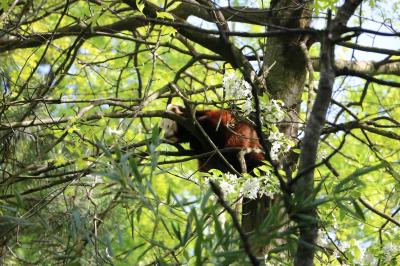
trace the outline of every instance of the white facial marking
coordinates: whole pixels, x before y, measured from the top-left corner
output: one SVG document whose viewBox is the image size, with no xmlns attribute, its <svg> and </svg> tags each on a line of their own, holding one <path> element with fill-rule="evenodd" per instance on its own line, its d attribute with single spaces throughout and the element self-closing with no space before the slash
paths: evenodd
<svg viewBox="0 0 400 266">
<path fill-rule="evenodd" d="M 164 136 L 165 138 L 170 140 L 172 141 L 176 140 L 175 134 L 176 135 L 177 134 L 178 126 L 176 122 L 176 121 L 167 118 L 163 118 L 161 121 L 160 127 L 165 130 Z M 169 104 L 167 107 L 166 111 L 169 112 L 180 115 L 180 114 L 184 114 L 183 113 L 178 105 Z"/>
</svg>

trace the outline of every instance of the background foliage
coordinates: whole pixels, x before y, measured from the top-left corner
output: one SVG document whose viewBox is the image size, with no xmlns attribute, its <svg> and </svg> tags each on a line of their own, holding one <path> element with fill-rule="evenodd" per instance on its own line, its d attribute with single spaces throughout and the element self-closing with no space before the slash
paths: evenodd
<svg viewBox="0 0 400 266">
<path fill-rule="evenodd" d="M 219 29 L 205 18 L 207 3 L 213 8 L 230 10 L 231 41 L 250 61 L 257 71 L 269 38 L 266 34 L 269 25 L 257 16 L 267 19 L 270 1 L 131 1 L 12 1 L 2 0 L 0 12 L 0 87 L 2 91 L 0 114 L 1 179 L 0 184 L 0 224 L 1 255 L 4 265 L 103 264 L 119 265 L 152 264 L 224 265 L 248 263 L 247 254 L 243 250 L 242 240 L 232 219 L 198 171 L 194 154 L 165 142 L 158 126 L 168 103 L 183 104 L 182 95 L 196 103 L 199 109 L 230 107 L 223 99 L 222 79 L 236 67 L 226 59 L 225 49 L 206 45 L 209 36 L 217 36 Z M 317 265 L 396 265 L 400 262 L 399 208 L 399 142 L 400 138 L 399 77 L 399 1 L 364 1 L 349 21 L 350 26 L 371 30 L 358 32 L 336 47 L 336 62 L 338 69 L 332 99 L 320 140 L 315 177 L 315 200 L 311 203 L 318 207 L 319 238 L 316 243 L 317 251 L 314 261 Z M 270 246 L 266 262 L 272 265 L 290 265 L 297 248 L 298 228 L 295 222 L 284 218 L 292 213 L 282 213 L 283 203 L 277 201 L 253 239 Z M 310 48 L 308 54 L 313 76 L 308 78 L 299 109 L 299 132 L 295 141 L 301 142 L 309 113 L 319 78 L 320 43 L 316 42 Z M 343 1 L 320 1 L 313 2 L 312 29 L 325 29 L 329 8 L 335 14 Z M 292 151 L 297 154 L 302 150 L 300 145 Z M 159 8 L 151 17 L 152 6 Z M 280 36 L 287 34 L 283 28 Z"/>
</svg>

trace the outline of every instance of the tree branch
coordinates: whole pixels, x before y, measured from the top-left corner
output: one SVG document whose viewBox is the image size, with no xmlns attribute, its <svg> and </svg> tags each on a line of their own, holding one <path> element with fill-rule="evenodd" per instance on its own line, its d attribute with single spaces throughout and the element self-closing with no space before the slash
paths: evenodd
<svg viewBox="0 0 400 266">
<path fill-rule="evenodd" d="M 181 123 L 185 123 L 185 120 L 180 116 L 169 112 L 161 111 L 148 111 L 144 112 L 138 111 L 120 111 L 118 112 L 110 112 L 106 113 L 102 112 L 97 112 L 94 114 L 85 116 L 80 119 L 76 121 L 76 116 L 71 116 L 56 118 L 47 118 L 43 119 L 37 118 L 20 122 L 11 122 L 0 124 L 0 131 L 12 129 L 24 128 L 36 126 L 45 126 L 56 125 L 70 122 L 74 121 L 77 122 L 85 122 L 97 120 L 101 119 L 105 117 L 110 118 L 114 118 L 145 117 L 157 117 L 166 118 L 178 121 L 181 121 Z"/>
<path fill-rule="evenodd" d="M 374 208 L 367 202 L 361 198 L 359 198 L 359 200 L 365 207 L 381 217 L 387 220 L 400 227 L 400 222 L 397 221 L 390 216 Z"/>
<path fill-rule="evenodd" d="M 299 225 L 300 233 L 297 252 L 295 256 L 295 265 L 299 266 L 314 265 L 315 242 L 318 235 L 318 227 L 316 217 L 316 210 L 312 202 L 315 196 L 314 185 L 314 170 L 308 170 L 316 163 L 319 141 L 323 126 L 325 122 L 327 111 L 330 104 L 335 76 L 334 63 L 334 45 L 332 41 L 339 38 L 350 17 L 351 17 L 362 0 L 346 0 L 344 4 L 339 8 L 336 18 L 331 22 L 329 12 L 328 17 L 327 30 L 323 35 L 321 39 L 320 78 L 317 95 L 312 110 L 310 117 L 307 123 L 300 156 L 299 169 L 299 173 L 303 173 L 302 177 L 297 180 L 293 187 L 296 199 L 300 208 L 299 212 L 300 216 L 294 215 Z M 304 215 L 314 218 L 303 219 Z"/>
<path fill-rule="evenodd" d="M 339 59 L 335 59 L 335 67 L 337 71 L 337 75 L 352 75 L 356 76 L 365 75 L 373 76 L 378 75 L 400 75 L 400 60 L 390 60 L 386 62 L 364 61 L 354 61 Z M 315 70 L 320 71 L 320 62 L 319 58 L 313 58 L 312 63 Z"/>
<path fill-rule="evenodd" d="M 342 43 L 338 43 L 338 45 L 357 50 L 376 53 L 385 54 L 393 56 L 398 56 L 400 55 L 400 51 L 398 50 L 387 49 L 381 48 L 371 47 L 367 46 L 363 46 L 358 44 L 347 42 L 340 42 Z"/>
<path fill-rule="evenodd" d="M 218 198 L 219 203 L 220 203 L 229 214 L 232 218 L 233 224 L 238 232 L 243 244 L 243 247 L 246 253 L 250 260 L 252 265 L 259 265 L 259 262 L 256 257 L 252 252 L 250 244 L 248 238 L 246 234 L 243 230 L 238 219 L 234 210 L 224 201 L 222 193 L 220 189 L 212 182 L 210 182 L 210 185 L 214 193 Z"/>
</svg>

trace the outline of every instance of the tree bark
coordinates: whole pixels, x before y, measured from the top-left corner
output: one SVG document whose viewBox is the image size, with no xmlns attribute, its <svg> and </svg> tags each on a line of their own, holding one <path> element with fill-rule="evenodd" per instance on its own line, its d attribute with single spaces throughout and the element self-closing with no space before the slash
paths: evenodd
<svg viewBox="0 0 400 266">
<path fill-rule="evenodd" d="M 315 198 L 314 181 L 314 169 L 316 164 L 319 141 L 329 105 L 330 105 L 334 82 L 336 75 L 334 67 L 334 44 L 345 30 L 345 25 L 356 9 L 363 0 L 347 0 L 338 10 L 335 19 L 331 22 L 330 11 L 328 14 L 327 28 L 321 38 L 320 65 L 320 78 L 317 95 L 312 110 L 310 117 L 306 125 L 305 134 L 302 145 L 301 150 L 298 174 L 292 183 L 297 206 L 295 215 L 293 217 L 298 224 L 300 232 L 297 252 L 295 256 L 295 266 L 312 266 L 316 247 L 315 242 L 318 235 L 318 222 L 316 208 L 313 202 Z"/>
<path fill-rule="evenodd" d="M 288 36 L 269 38 L 266 43 L 264 51 L 264 68 L 270 72 L 265 73 L 267 91 L 273 99 L 278 99 L 283 101 L 288 111 L 289 117 L 288 121 L 279 128 L 287 137 L 297 137 L 298 127 L 298 114 L 307 74 L 307 67 L 305 55 L 301 48 L 301 44 L 304 36 L 296 35 L 298 36 Z M 272 24 L 268 28 L 268 30 L 273 30 L 280 27 L 291 28 L 305 28 L 309 26 L 311 19 L 312 1 L 297 1 L 297 4 L 289 0 L 282 0 L 278 1 L 271 1 L 270 12 L 271 16 L 270 20 Z M 242 222 L 244 230 L 249 233 L 254 232 L 261 224 L 267 216 L 271 204 L 278 204 L 265 197 L 254 199 L 243 203 L 243 214 Z M 289 157 L 282 160 L 280 167 L 285 168 L 290 173 L 296 161 Z M 256 255 L 261 256 L 265 255 L 266 246 L 257 243 L 253 243 Z"/>
</svg>

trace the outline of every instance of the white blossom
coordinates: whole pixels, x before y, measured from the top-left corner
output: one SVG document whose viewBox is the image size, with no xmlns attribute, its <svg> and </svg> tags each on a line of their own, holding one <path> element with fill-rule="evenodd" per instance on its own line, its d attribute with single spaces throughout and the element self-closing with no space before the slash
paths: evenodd
<svg viewBox="0 0 400 266">
<path fill-rule="evenodd" d="M 225 176 L 230 182 L 236 184 L 238 179 L 237 175 L 235 174 L 230 173 L 226 173 Z"/>
<path fill-rule="evenodd" d="M 267 124 L 270 123 L 274 123 L 281 122 L 285 117 L 285 112 L 282 108 L 283 104 L 276 100 L 271 100 L 269 104 L 262 106 L 262 114 L 263 122 Z"/>
<path fill-rule="evenodd" d="M 110 135 L 115 135 L 113 134 L 117 135 L 121 135 L 123 134 L 123 130 L 119 130 L 115 128 L 107 127 L 106 132 L 107 133 Z"/>
<path fill-rule="evenodd" d="M 386 242 L 383 247 L 382 250 L 383 250 L 385 262 L 389 262 L 393 259 L 393 255 L 398 254 L 396 253 L 400 252 L 400 246 L 395 244 L 392 242 Z"/>
<path fill-rule="evenodd" d="M 239 107 L 241 108 L 245 115 L 247 115 L 254 111 L 252 100 L 253 99 L 252 92 L 252 88 L 250 84 L 246 81 L 244 79 L 240 78 L 235 74 L 226 75 L 223 79 L 223 86 L 225 93 L 226 99 L 241 100 L 245 100 Z"/>
<path fill-rule="evenodd" d="M 350 248 L 350 244 L 347 242 L 342 242 L 340 246 L 341 246 L 343 252 L 344 251 L 345 251 Z"/>
<path fill-rule="evenodd" d="M 339 253 L 340 252 L 336 249 L 335 248 L 332 254 L 333 257 L 335 258 L 339 258 L 340 257 Z"/>
<path fill-rule="evenodd" d="M 254 107 L 253 109 L 252 98 L 247 98 L 244 103 L 241 107 L 242 110 L 246 116 L 250 114 L 251 112 L 255 111 Z"/>
<path fill-rule="evenodd" d="M 274 132 L 271 132 L 268 137 L 268 140 L 272 142 L 280 141 L 285 138 L 284 134 L 278 131 Z"/>
<path fill-rule="evenodd" d="M 364 264 L 360 263 L 362 265 L 375 265 L 373 266 L 377 265 L 378 260 L 377 259 L 375 255 L 369 252 L 368 251 L 364 257 Z"/>
<path fill-rule="evenodd" d="M 276 181 L 274 182 L 275 179 L 271 178 L 271 175 L 269 174 L 266 175 L 261 177 L 259 177 L 260 183 L 259 195 L 262 196 L 264 195 L 272 199 L 274 196 L 278 191 L 279 190 L 277 186 Z"/>
<path fill-rule="evenodd" d="M 260 188 L 260 184 L 258 179 L 256 178 L 248 178 L 242 185 L 241 192 L 243 195 L 244 196 L 250 199 L 254 199 L 257 198 L 257 195 Z"/>
<path fill-rule="evenodd" d="M 271 178 L 272 174 L 268 171 L 264 176 L 254 177 L 250 177 L 249 175 L 245 175 L 239 178 L 236 174 L 228 173 L 224 173 L 211 170 L 205 179 L 205 184 L 207 184 L 211 181 L 215 182 L 220 188 L 225 197 L 229 200 L 230 199 L 241 196 L 253 199 L 263 195 L 273 198 L 274 195 L 279 192 L 278 180 Z"/>
<path fill-rule="evenodd" d="M 272 160 L 278 160 L 279 158 L 280 153 L 287 150 L 287 147 L 284 147 L 285 141 L 286 139 L 284 134 L 278 131 L 274 132 L 271 132 L 268 138 L 268 139 L 272 144 L 272 146 L 270 150 L 270 155 Z"/>
<path fill-rule="evenodd" d="M 318 235 L 319 235 L 318 242 L 318 244 L 324 247 L 328 246 L 329 242 L 328 241 L 328 237 L 327 239 L 326 235 L 322 234 L 325 232 L 322 232 L 320 229 Z"/>
<path fill-rule="evenodd" d="M 226 75 L 223 79 L 223 85 L 225 92 L 227 98 L 238 99 L 242 99 L 250 97 L 252 97 L 251 90 L 251 85 L 243 79 L 239 78 L 234 74 Z"/>
<path fill-rule="evenodd" d="M 219 185 L 221 189 L 221 190 L 225 196 L 229 196 L 229 194 L 231 194 L 235 192 L 235 186 L 227 181 L 225 180 L 224 180 L 220 182 Z"/>
<path fill-rule="evenodd" d="M 276 193 L 274 190 L 270 189 L 267 189 L 271 187 L 267 186 L 264 186 L 266 187 L 261 187 L 259 192 L 260 196 L 265 196 L 269 198 L 273 199 Z"/>
<path fill-rule="evenodd" d="M 337 221 L 336 217 L 333 213 L 332 215 L 332 221 L 333 227 L 335 230 L 336 231 L 337 231 L 339 227 Z"/>
<path fill-rule="evenodd" d="M 274 160 L 278 160 L 279 158 L 279 154 L 280 148 L 281 146 L 279 142 L 275 141 L 276 142 L 273 142 L 270 152 L 271 159 Z"/>
</svg>

